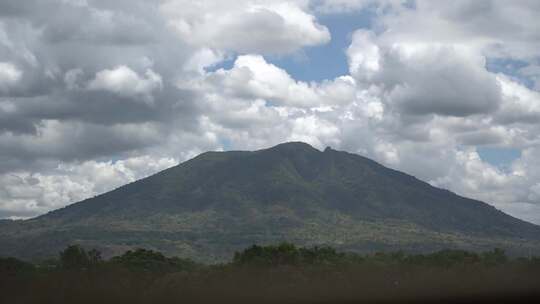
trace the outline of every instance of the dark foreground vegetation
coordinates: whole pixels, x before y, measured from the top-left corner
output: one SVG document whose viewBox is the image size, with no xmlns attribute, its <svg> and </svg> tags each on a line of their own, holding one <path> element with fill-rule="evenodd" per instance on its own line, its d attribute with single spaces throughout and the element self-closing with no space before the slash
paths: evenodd
<svg viewBox="0 0 540 304">
<path fill-rule="evenodd" d="M 509 259 L 503 251 L 497 249 L 479 254 L 460 250 L 446 250 L 424 255 L 411 255 L 400 252 L 363 255 L 337 252 L 330 247 L 298 248 L 291 244 L 284 243 L 276 246 L 253 246 L 235 254 L 231 263 L 216 265 L 202 265 L 186 259 L 166 257 L 158 252 L 141 249 L 131 251 L 105 261 L 97 250 L 86 250 L 76 245 L 70 246 L 60 253 L 58 259 L 32 264 L 12 258 L 0 258 L 0 303 L 361 303 L 540 303 L 540 258 Z"/>
</svg>

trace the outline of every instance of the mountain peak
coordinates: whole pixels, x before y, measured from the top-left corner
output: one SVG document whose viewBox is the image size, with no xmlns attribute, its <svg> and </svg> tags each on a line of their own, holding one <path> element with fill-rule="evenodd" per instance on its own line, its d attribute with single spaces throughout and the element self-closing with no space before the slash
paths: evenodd
<svg viewBox="0 0 540 304">
<path fill-rule="evenodd" d="M 296 151 L 301 152 L 299 151 L 312 152 L 320 152 L 319 150 L 308 144 L 304 142 L 297 141 L 293 141 L 291 142 L 287 142 L 279 144 L 265 150 L 289 151 Z"/>
<path fill-rule="evenodd" d="M 304 142 L 287 142 L 267 149 L 252 151 L 207 152 L 179 165 L 112 191 L 66 207 L 29 221 L 16 222 L 0 222 L 0 255 L 25 256 L 29 258 L 56 254 L 60 249 L 75 241 L 91 246 L 96 244 L 112 252 L 118 248 L 151 247 L 170 254 L 200 259 L 226 259 L 235 251 L 253 244 L 292 241 L 302 245 L 331 245 L 345 250 L 360 251 L 391 249 L 422 251 L 446 248 L 460 248 L 483 250 L 499 247 L 516 252 L 530 249 L 540 252 L 540 227 L 513 218 L 484 203 L 468 199 L 430 185 L 403 173 L 385 167 L 357 154 L 340 152 L 328 147 L 323 152 Z"/>
</svg>

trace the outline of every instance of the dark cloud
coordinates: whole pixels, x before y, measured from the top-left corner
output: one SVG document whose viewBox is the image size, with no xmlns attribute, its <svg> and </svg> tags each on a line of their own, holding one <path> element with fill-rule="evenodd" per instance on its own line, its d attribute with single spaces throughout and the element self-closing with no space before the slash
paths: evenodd
<svg viewBox="0 0 540 304">
<path fill-rule="evenodd" d="M 469 48 L 460 46 L 424 43 L 413 43 L 405 42 L 388 45 L 381 39 L 364 30 L 359 30 L 354 35 L 353 42 L 348 51 L 353 73 L 359 80 L 377 84 L 386 91 L 387 103 L 391 106 L 399 108 L 402 113 L 410 115 L 418 115 L 437 114 L 447 116 L 465 117 L 470 115 L 491 113 L 497 110 L 501 102 L 501 93 L 499 85 L 494 75 L 488 72 L 482 64 L 482 59 Z"/>
<path fill-rule="evenodd" d="M 4 172 L 17 168 L 23 170 L 42 170 L 42 165 L 52 160 L 61 161 L 84 160 L 107 156 L 111 157 L 154 145 L 166 138 L 172 124 L 196 132 L 200 130 L 189 126 L 203 110 L 189 100 L 189 93 L 184 93 L 176 88 L 174 80 L 195 49 L 187 47 L 168 26 L 160 14 L 158 2 L 134 1 L 68 1 L 53 0 L 47 1 L 9 1 L 0 2 L 0 61 L 20 69 L 20 76 L 2 90 L 0 85 L 0 141 L 1 149 L 0 164 Z M 99 90 L 91 89 L 89 85 L 98 73 L 120 66 L 128 67 L 142 84 L 142 89 L 129 94 L 118 91 Z M 159 83 L 144 76 L 148 70 L 159 78 Z M 134 83 L 120 89 L 130 89 Z"/>
<path fill-rule="evenodd" d="M 488 145 L 499 145 L 504 143 L 505 138 L 504 134 L 497 133 L 491 130 L 481 130 L 475 132 L 467 133 L 457 136 L 458 141 L 465 145 L 477 146 Z"/>
</svg>

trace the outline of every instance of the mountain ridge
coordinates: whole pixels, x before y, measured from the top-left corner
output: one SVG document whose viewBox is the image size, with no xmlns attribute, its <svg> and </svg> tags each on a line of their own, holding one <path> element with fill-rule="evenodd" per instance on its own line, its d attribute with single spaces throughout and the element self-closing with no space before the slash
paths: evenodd
<svg viewBox="0 0 540 304">
<path fill-rule="evenodd" d="M 450 191 L 437 188 L 408 174 L 388 168 L 368 158 L 355 154 L 327 148 L 321 151 L 301 142 L 288 142 L 266 149 L 251 151 L 205 152 L 185 162 L 111 191 L 45 214 L 36 218 L 7 225 L 17 228 L 7 228 L 0 236 L 0 254 L 34 258 L 49 255 L 58 250 L 59 246 L 74 242 L 89 246 L 103 247 L 104 253 L 113 254 L 121 249 L 140 247 L 158 249 L 167 253 L 209 261 L 225 260 L 237 249 L 256 243 L 291 241 L 304 245 L 328 244 L 350 251 L 395 250 L 428 251 L 443 248 L 458 248 L 480 250 L 501 247 L 519 254 L 540 249 L 540 227 L 507 215 L 488 204 L 460 196 Z"/>
</svg>

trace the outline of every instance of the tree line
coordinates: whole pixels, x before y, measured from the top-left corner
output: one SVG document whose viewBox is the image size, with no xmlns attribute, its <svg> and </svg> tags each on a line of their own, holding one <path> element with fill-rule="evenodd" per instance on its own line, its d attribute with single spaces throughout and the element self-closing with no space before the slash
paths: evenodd
<svg viewBox="0 0 540 304">
<path fill-rule="evenodd" d="M 14 258 L 0 258 L 0 303 L 179 303 L 227 303 L 310 303 L 314 301 L 326 301 L 334 303 L 351 300 L 374 301 L 386 301 L 460 299 L 471 299 L 493 301 L 491 297 L 514 296 L 519 293 L 520 298 L 536 297 L 540 289 L 540 257 L 509 258 L 501 248 L 481 253 L 459 250 L 443 250 L 426 254 L 413 254 L 402 252 L 379 252 L 371 254 L 340 252 L 329 246 L 299 247 L 289 242 L 273 245 L 255 245 L 235 253 L 230 262 L 212 265 L 204 265 L 191 260 L 177 257 L 168 257 L 157 251 L 146 249 L 135 249 L 105 260 L 98 250 L 72 245 L 61 251 L 56 259 L 40 263 L 30 263 Z"/>
</svg>

